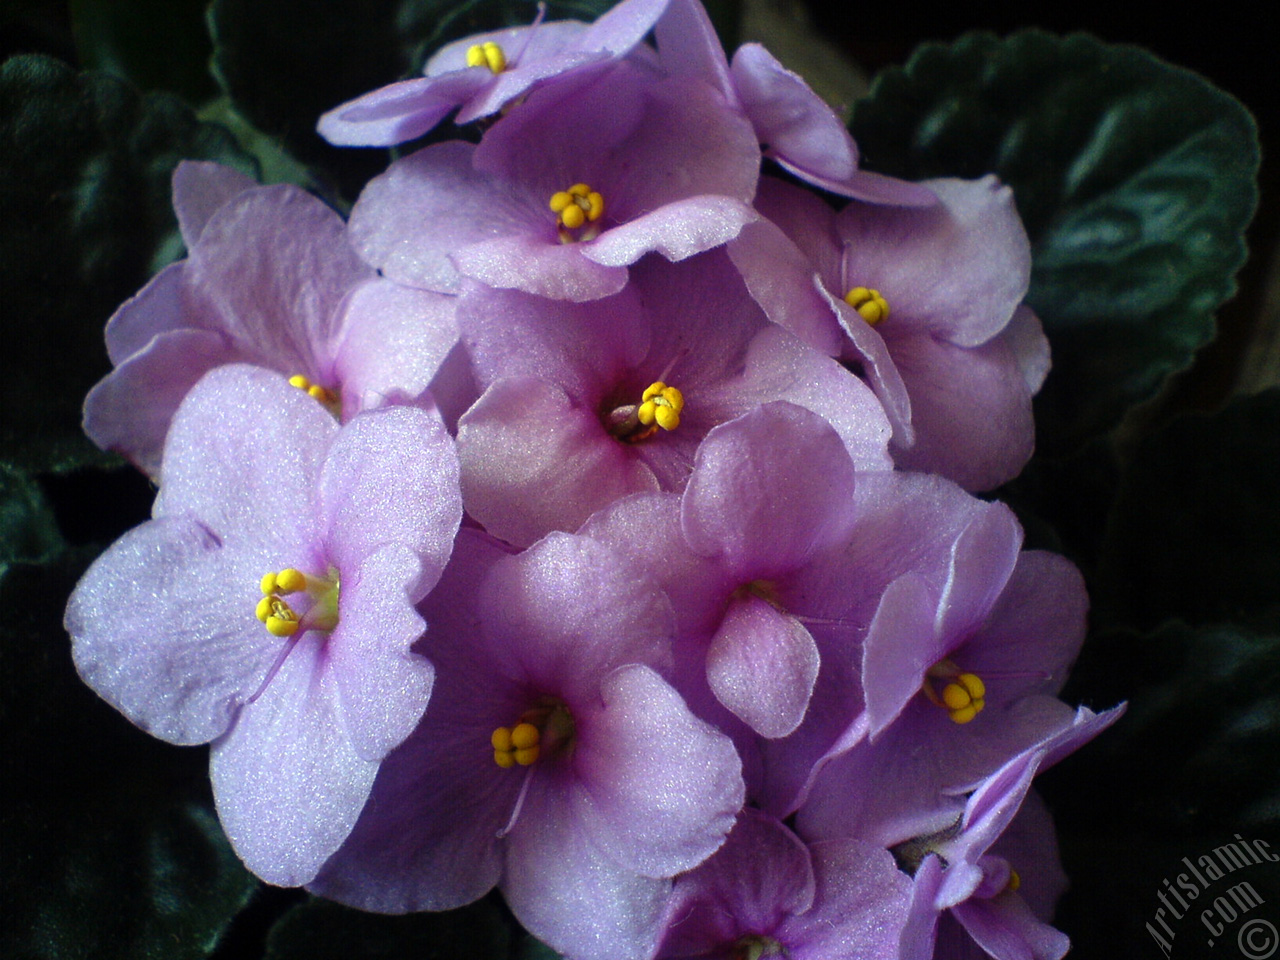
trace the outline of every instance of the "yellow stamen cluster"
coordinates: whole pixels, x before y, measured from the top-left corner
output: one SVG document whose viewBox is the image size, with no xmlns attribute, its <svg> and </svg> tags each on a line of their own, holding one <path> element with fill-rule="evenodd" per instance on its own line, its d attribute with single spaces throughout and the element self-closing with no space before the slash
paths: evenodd
<svg viewBox="0 0 1280 960">
<path fill-rule="evenodd" d="M 1020 888 L 1021 882 L 1020 876 L 1017 871 L 1011 869 L 1008 882 L 1006 886 L 1007 890 L 1016 892 Z"/>
<path fill-rule="evenodd" d="M 889 317 L 889 305 L 887 301 L 878 290 L 859 286 L 848 291 L 844 297 L 845 302 L 855 309 L 868 324 L 874 326 Z"/>
<path fill-rule="evenodd" d="M 537 726 L 528 722 L 520 722 L 514 728 L 500 727 L 496 728 L 491 737 L 495 763 L 505 769 L 516 765 L 529 766 L 536 762 L 540 754 L 540 742 L 541 734 Z"/>
<path fill-rule="evenodd" d="M 656 424 L 664 430 L 670 431 L 679 426 L 681 413 L 685 404 L 681 391 L 660 381 L 651 384 L 642 394 L 642 401 L 637 410 L 637 417 L 640 423 L 647 427 Z"/>
<path fill-rule="evenodd" d="M 486 67 L 494 74 L 499 74 L 507 68 L 507 62 L 504 51 L 497 43 L 490 41 L 471 45 L 466 51 L 466 63 L 468 67 Z"/>
<path fill-rule="evenodd" d="M 299 374 L 289 377 L 288 381 L 290 385 L 303 391 L 326 407 L 333 409 L 338 403 L 338 398 L 334 393 L 319 385 L 311 382 L 304 376 Z"/>
<path fill-rule="evenodd" d="M 588 222 L 594 223 L 600 219 L 604 211 L 604 201 L 602 195 L 583 183 L 572 185 L 567 191 L 559 191 L 552 195 L 549 202 L 550 209 L 558 215 L 559 223 L 569 230 L 576 230 Z"/>
<path fill-rule="evenodd" d="M 957 724 L 969 723 L 985 706 L 985 685 L 977 675 L 970 673 L 961 673 L 941 691 L 941 697 L 943 704 L 948 710 L 950 718 Z"/>
<path fill-rule="evenodd" d="M 331 629 L 336 624 L 338 587 L 336 582 L 310 577 L 295 568 L 286 568 L 278 572 L 269 572 L 262 577 L 259 585 L 263 597 L 257 602 L 255 614 L 271 634 L 278 637 L 292 636 L 300 628 L 300 617 L 282 596 L 306 592 L 315 598 L 321 604 L 320 615 L 311 617 L 312 626 L 321 629 Z"/>
</svg>

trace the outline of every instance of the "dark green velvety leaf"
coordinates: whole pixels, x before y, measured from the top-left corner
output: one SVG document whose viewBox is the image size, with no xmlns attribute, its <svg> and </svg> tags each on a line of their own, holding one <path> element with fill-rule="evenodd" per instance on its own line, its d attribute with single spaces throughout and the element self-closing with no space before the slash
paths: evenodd
<svg viewBox="0 0 1280 960">
<path fill-rule="evenodd" d="M 350 960 L 355 957 L 367 960 L 504 960 L 509 954 L 511 935 L 507 917 L 495 904 L 483 900 L 463 909 L 446 912 L 388 916 L 365 913 L 318 899 L 295 907 L 277 922 L 269 935 L 265 960 Z"/>
<path fill-rule="evenodd" d="M 5 922 L 0 925 L 0 956 L 46 960 L 180 960 L 208 957 L 223 930 L 258 885 L 233 854 L 211 811 L 205 750 L 167 746 L 140 733 L 81 683 L 70 660 L 70 645 L 60 623 L 67 596 L 89 555 L 81 550 L 39 567 L 14 563 L 0 577 L 0 726 L 6 738 L 0 769 L 0 899 L 5 905 Z"/>
<path fill-rule="evenodd" d="M 1106 536 L 1096 600 L 1100 614 L 1110 620 L 1149 629 L 1171 615 L 1193 623 L 1225 621 L 1280 624 L 1280 388 L 1236 400 L 1220 413 L 1185 415 L 1142 442 L 1125 476 Z"/>
<path fill-rule="evenodd" d="M 975 177 L 994 172 L 1011 185 L 1035 249 L 1030 303 L 1043 320 L 1054 349 L 1054 368 L 1036 404 L 1041 449 L 1055 455 L 1111 428 L 1130 407 L 1154 394 L 1169 373 L 1188 366 L 1195 350 L 1214 335 L 1214 310 L 1235 291 L 1234 274 L 1245 258 L 1243 233 L 1256 205 L 1259 152 L 1253 119 L 1237 101 L 1195 75 L 1164 63 L 1136 48 L 1106 45 L 1082 34 L 1061 38 L 1031 30 L 1000 40 L 987 34 L 970 35 L 949 46 L 922 46 L 904 68 L 883 72 L 868 98 L 856 106 L 851 126 L 869 168 L 913 179 L 944 176 Z"/>
<path fill-rule="evenodd" d="M 226 131 L 200 122 L 180 100 L 168 94 L 141 95 L 114 77 L 92 72 L 81 74 L 50 57 L 23 56 L 10 59 L 0 69 L 0 286 L 6 292 L 5 315 L 12 337 L 0 401 L 6 414 L 0 424 L 0 460 L 34 472 L 116 461 L 96 451 L 80 432 L 80 408 L 86 391 L 109 369 L 102 339 L 104 324 L 116 307 L 143 285 L 151 273 L 180 254 L 181 246 L 170 204 L 170 174 L 181 158 L 211 159 L 252 170 Z"/>
<path fill-rule="evenodd" d="M 1197 858 L 1240 835 L 1248 839 L 1267 838 L 1280 853 L 1280 652 L 1280 628 L 1251 631 L 1232 626 L 1191 627 L 1172 621 L 1151 634 L 1110 630 L 1090 638 L 1063 695 L 1069 701 L 1082 700 L 1100 708 L 1128 699 L 1128 713 L 1111 729 L 1038 781 L 1053 812 L 1072 889 L 1058 913 L 1057 923 L 1077 941 L 1072 957 L 1160 957 L 1146 924 L 1161 905 L 1156 896 L 1184 870 L 1180 857 Z M 1269 904 L 1280 903 L 1280 863 L 1268 863 L 1233 873 L 1204 898 L 1203 906 L 1242 879 L 1252 882 Z M 1175 931 L 1173 958 L 1224 956 L 1222 943 L 1211 953 L 1196 909 Z M 1274 909 L 1263 916 L 1280 921 Z"/>
<path fill-rule="evenodd" d="M 205 22 L 206 0 L 93 0 L 71 0 L 70 8 L 80 64 L 84 67 L 102 70 L 128 80 L 143 90 L 164 90 L 179 94 L 192 104 L 201 103 L 216 93 L 216 84 L 208 68 L 208 61 L 212 50 Z"/>
<path fill-rule="evenodd" d="M 16 561 L 37 561 L 61 548 L 62 540 L 55 517 L 40 488 L 21 474 L 0 464 L 0 576 L 9 563 Z"/>
</svg>

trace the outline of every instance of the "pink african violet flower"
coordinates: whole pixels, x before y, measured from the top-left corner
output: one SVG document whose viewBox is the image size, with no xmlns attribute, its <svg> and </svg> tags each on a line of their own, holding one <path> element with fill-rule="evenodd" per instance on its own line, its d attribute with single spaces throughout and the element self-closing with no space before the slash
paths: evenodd
<svg viewBox="0 0 1280 960">
<path fill-rule="evenodd" d="M 831 424 L 858 467 L 887 470 L 887 423 L 878 402 L 859 379 L 763 317 L 723 252 L 713 251 L 675 265 L 651 256 L 634 267 L 632 283 L 616 296 L 582 305 L 473 286 L 463 295 L 458 315 L 484 394 L 461 419 L 458 437 L 466 510 L 490 532 L 516 545 L 526 545 L 552 529 L 575 530 L 592 512 L 629 493 L 683 490 L 699 443 L 713 426 L 748 412 L 761 403 L 783 399 L 813 410 Z M 665 407 L 664 420 L 642 420 L 644 403 Z"/>
<path fill-rule="evenodd" d="M 87 683 L 137 725 L 172 744 L 211 743 L 211 772 L 219 816 L 231 841 L 250 869 L 272 884 L 305 884 L 346 837 L 365 803 L 381 759 L 413 729 L 428 702 L 435 672 L 427 660 L 409 649 L 426 627 L 413 605 L 432 589 L 449 556 L 461 515 L 456 456 L 439 419 L 417 408 L 395 407 L 362 415 L 341 426 L 321 406 L 273 372 L 234 364 L 209 372 L 181 404 L 170 430 L 154 519 L 123 536 L 92 565 L 70 599 L 66 614 L 76 666 Z"/>
<path fill-rule="evenodd" d="M 912 886 L 886 850 L 851 838 L 807 847 L 778 821 L 749 807 L 743 810 L 725 845 L 707 862 L 677 879 L 667 913 L 666 930 L 654 960 L 731 960 L 775 957 L 802 960 L 894 960 Z"/>
<path fill-rule="evenodd" d="M 165 435 L 181 400 L 206 371 L 226 363 L 252 363 L 295 378 L 343 418 L 390 401 L 414 401 L 422 395 L 457 337 L 452 299 L 384 282 L 350 250 L 342 218 L 315 198 L 292 186 L 261 187 L 240 173 L 211 163 L 183 162 L 174 173 L 174 205 L 190 256 L 164 270 L 113 316 L 107 327 L 107 348 L 115 369 L 89 393 L 85 407 L 85 430 L 100 447 L 121 452 L 152 477 L 158 476 Z"/>
<path fill-rule="evenodd" d="M 756 216 L 749 206 L 758 177 L 758 152 L 749 124 L 725 108 L 722 96 L 705 84 L 662 79 L 625 61 L 587 83 L 565 83 L 536 90 L 475 146 L 457 141 L 432 145 L 392 164 L 385 173 L 369 182 L 351 213 L 353 245 L 368 262 L 399 283 L 450 293 L 459 291 L 464 275 L 488 285 L 574 301 L 594 300 L 619 292 L 627 282 L 628 268 L 650 250 L 676 261 L 724 243 Z"/>
<path fill-rule="evenodd" d="M 928 187 L 858 169 L 859 153 L 843 122 L 798 74 L 786 69 L 760 44 L 745 44 L 737 50 L 730 65 L 703 5 L 697 0 L 671 0 L 655 27 L 660 63 L 669 75 L 704 81 L 719 90 L 730 104 L 750 121 L 765 154 L 794 175 L 822 189 L 874 203 L 908 206 L 932 206 L 938 200 Z"/>
<path fill-rule="evenodd" d="M 1049 370 L 1048 345 L 1036 317 L 1021 302 L 1029 286 L 1030 248 L 1009 191 L 990 177 L 976 181 L 940 180 L 927 183 L 942 202 L 928 209 L 851 203 L 838 213 L 812 194 L 768 177 L 762 181 L 755 206 L 767 219 L 750 224 L 730 246 L 730 254 L 766 314 L 816 348 L 860 367 L 882 401 L 894 426 L 893 455 L 899 467 L 941 473 L 971 490 L 991 489 L 1018 474 L 1035 446 L 1031 400 Z"/>
<path fill-rule="evenodd" d="M 541 13 L 533 25 L 475 35 L 441 47 L 426 64 L 423 78 L 405 80 L 369 93 L 327 112 L 318 122 L 318 132 L 336 146 L 391 146 L 409 141 L 430 131 L 453 110 L 459 109 L 455 121 L 462 124 L 494 114 L 541 82 L 592 67 L 606 66 L 610 61 L 629 54 L 642 40 L 664 8 L 667 0 L 624 0 L 589 25 L 575 21 L 541 23 Z"/>
<path fill-rule="evenodd" d="M 519 920 L 539 938 L 572 957 L 633 958 L 653 949 L 672 876 L 701 862 L 721 845 L 744 799 L 739 760 L 728 738 L 693 716 L 661 675 L 670 667 L 671 607 L 643 572 L 594 540 L 556 533 L 514 557 L 465 530 L 439 588 L 423 608 L 433 627 L 419 648 L 437 665 L 437 687 L 419 729 L 384 763 L 364 814 L 349 839 L 310 886 L 313 891 L 355 906 L 385 912 L 451 908 L 475 900 L 497 884 Z"/>
</svg>

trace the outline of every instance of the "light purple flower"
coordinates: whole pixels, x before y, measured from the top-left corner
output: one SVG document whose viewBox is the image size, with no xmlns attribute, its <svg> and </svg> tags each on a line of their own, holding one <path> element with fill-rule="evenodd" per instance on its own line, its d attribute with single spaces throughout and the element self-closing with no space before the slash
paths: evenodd
<svg viewBox="0 0 1280 960">
<path fill-rule="evenodd" d="M 942 203 L 923 209 L 851 203 L 837 214 L 813 195 L 777 180 L 763 179 L 755 205 L 767 219 L 750 224 L 729 250 L 757 301 L 773 319 L 821 351 L 858 366 L 883 403 L 894 426 L 893 453 L 899 467 L 942 473 L 971 490 L 989 489 L 1015 476 L 1030 456 L 1035 442 L 1031 400 L 1049 370 L 1048 346 L 1037 319 L 1021 302 L 1029 285 L 1030 249 L 1009 190 L 990 177 L 977 181 L 939 180 L 928 183 Z"/>
<path fill-rule="evenodd" d="M 779 821 L 747 807 L 723 847 L 704 864 L 677 879 L 669 907 L 665 934 L 655 960 L 730 960 L 777 957 L 793 960 L 894 960 L 911 888 L 908 877 L 899 871 L 888 851 L 857 840 L 832 841 L 807 848 Z"/>
<path fill-rule="evenodd" d="M 439 419 L 419 409 L 396 406 L 357 417 L 341 427 L 321 406 L 273 373 L 238 364 L 211 371 L 181 405 L 170 431 L 154 519 L 125 535 L 95 562 L 72 595 L 66 614 L 76 665 L 85 681 L 140 728 L 177 745 L 212 742 L 211 772 L 219 816 L 233 844 L 250 869 L 272 884 L 305 884 L 346 837 L 366 799 L 380 760 L 411 731 L 428 703 L 434 672 L 429 662 L 409 649 L 426 627 L 413 605 L 432 589 L 450 554 L 461 513 L 456 457 Z"/>
<path fill-rule="evenodd" d="M 315 198 L 292 186 L 261 187 L 238 172 L 211 163 L 183 162 L 174 174 L 174 204 L 189 252 L 188 258 L 165 269 L 110 319 L 106 334 L 108 353 L 116 369 L 91 391 L 85 404 L 85 430 L 100 447 L 121 452 L 154 478 L 160 471 L 160 455 L 173 413 L 202 374 L 225 363 L 248 362 L 293 378 L 343 419 L 390 401 L 415 401 L 423 394 L 457 337 L 452 299 L 384 282 L 350 250 L 342 218 Z"/>
<path fill-rule="evenodd" d="M 670 76 L 701 80 L 713 86 L 751 122 L 758 141 L 765 146 L 764 153 L 788 171 L 822 189 L 874 203 L 910 206 L 932 206 L 938 200 L 928 187 L 858 169 L 859 153 L 843 122 L 799 75 L 787 69 L 759 44 L 745 44 L 737 50 L 730 65 L 700 0 L 671 0 L 654 28 L 661 64 Z"/>
<path fill-rule="evenodd" d="M 652 250 L 675 262 L 724 243 L 756 216 L 749 206 L 758 177 L 758 151 L 749 125 L 726 107 L 721 96 L 706 84 L 661 79 L 624 61 L 589 84 L 563 84 L 536 90 L 475 147 L 458 141 L 430 146 L 398 161 L 367 185 L 351 214 L 353 243 L 367 261 L 396 282 L 442 292 L 458 292 L 463 275 L 489 285 L 574 301 L 594 300 L 618 292 L 627 283 L 628 266 Z"/>
<path fill-rule="evenodd" d="M 541 82 L 592 67 L 606 66 L 610 61 L 628 55 L 642 40 L 666 5 L 666 0 L 627 0 L 610 9 L 590 25 L 574 21 L 541 23 L 541 13 L 533 25 L 479 34 L 445 45 L 427 61 L 423 78 L 405 80 L 361 96 L 326 113 L 319 121 L 318 132 L 335 145 L 364 146 L 392 146 L 423 136 L 456 108 L 458 125 L 492 115 Z"/>
<path fill-rule="evenodd" d="M 739 761 L 728 739 L 692 715 L 662 676 L 670 664 L 671 608 L 643 573 L 594 540 L 555 533 L 518 556 L 509 556 L 477 535 L 464 532 L 440 587 L 424 608 L 433 628 L 420 647 L 438 668 L 438 686 L 419 729 L 384 764 L 364 815 L 348 841 L 311 886 L 318 893 L 359 907 L 386 912 L 449 908 L 475 900 L 497 884 L 525 928 L 568 956 L 608 958 L 640 957 L 652 949 L 672 876 L 701 862 L 722 844 L 744 799 Z"/>
<path fill-rule="evenodd" d="M 831 423 L 857 466 L 885 470 L 888 425 L 876 399 L 859 379 L 765 319 L 722 252 L 715 251 L 675 265 L 651 257 L 634 267 L 632 285 L 613 297 L 582 305 L 478 287 L 466 291 L 458 316 L 484 393 L 462 419 L 458 436 L 467 511 L 493 534 L 524 546 L 551 529 L 574 530 L 594 511 L 629 493 L 683 490 L 699 442 L 713 426 L 748 412 L 761 403 L 782 399 L 813 410 Z M 678 390 L 682 398 L 675 420 L 641 422 L 647 390 Z"/>
</svg>

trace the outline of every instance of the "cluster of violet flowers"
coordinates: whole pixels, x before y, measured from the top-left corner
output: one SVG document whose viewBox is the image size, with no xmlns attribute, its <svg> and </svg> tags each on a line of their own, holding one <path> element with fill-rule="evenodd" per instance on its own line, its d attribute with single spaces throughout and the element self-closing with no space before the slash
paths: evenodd
<svg viewBox="0 0 1280 960">
<path fill-rule="evenodd" d="M 87 397 L 86 430 L 101 447 L 122 452 L 159 483 L 153 518 L 115 543 L 84 576 L 65 614 L 79 672 L 94 689 L 143 729 L 174 744 L 209 744 L 216 808 L 235 850 L 256 875 L 375 912 L 446 910 L 499 890 L 524 927 L 572 960 L 651 958 L 1061 958 L 1069 943 L 1048 922 L 1064 884 L 1049 816 L 1031 779 L 1117 719 L 1057 699 L 1084 635 L 1087 600 L 1080 575 L 1063 557 L 1027 549 L 1010 509 L 972 495 L 1015 477 L 1033 450 L 1032 398 L 1049 368 L 1047 340 L 1025 304 L 1031 255 L 1009 191 L 992 178 L 906 183 L 859 170 L 857 149 L 833 111 L 758 44 L 726 58 L 697 0 L 627 0 L 592 24 L 540 22 L 445 46 L 419 77 L 370 93 L 325 115 L 319 130 L 335 144 L 394 146 L 427 132 L 447 117 L 481 124 L 480 142 L 441 141 L 400 159 L 367 185 L 347 221 L 294 186 L 264 186 L 219 165 L 185 162 L 174 175 L 174 204 L 188 252 L 119 309 L 106 330 L 113 371 Z"/>
</svg>

